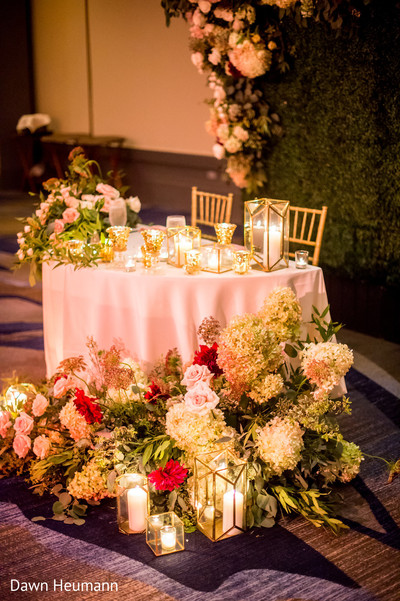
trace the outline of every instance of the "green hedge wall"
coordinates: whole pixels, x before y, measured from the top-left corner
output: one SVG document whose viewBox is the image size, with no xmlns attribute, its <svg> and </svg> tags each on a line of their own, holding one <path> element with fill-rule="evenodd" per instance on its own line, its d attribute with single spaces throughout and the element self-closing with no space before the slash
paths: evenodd
<svg viewBox="0 0 400 601">
<path fill-rule="evenodd" d="M 400 6 L 395 1 L 375 0 L 361 18 L 358 32 L 350 38 L 343 34 L 339 37 L 325 25 L 315 23 L 301 29 L 288 21 L 286 28 L 288 38 L 296 49 L 291 70 L 275 82 L 266 81 L 265 93 L 273 108 L 281 117 L 284 132 L 282 138 L 274 141 L 267 166 L 268 183 L 263 193 L 269 197 L 289 200 L 294 205 L 320 207 L 325 204 L 329 207 L 322 248 L 320 263 L 328 271 L 388 286 L 400 287 Z"/>
</svg>

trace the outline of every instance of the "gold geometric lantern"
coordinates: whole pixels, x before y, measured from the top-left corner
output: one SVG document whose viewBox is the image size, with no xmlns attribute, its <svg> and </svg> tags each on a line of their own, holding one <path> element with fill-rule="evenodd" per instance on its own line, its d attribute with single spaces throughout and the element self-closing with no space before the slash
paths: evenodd
<svg viewBox="0 0 400 601">
<path fill-rule="evenodd" d="M 237 458 L 231 450 L 226 448 L 222 450 L 202 454 L 195 457 L 195 485 L 194 498 L 197 515 L 197 528 L 211 540 L 215 541 L 239 534 L 246 530 L 247 462 Z"/>
<path fill-rule="evenodd" d="M 233 269 L 233 249 L 231 245 L 224 245 L 215 243 L 210 245 L 205 245 L 201 247 L 201 260 L 202 270 L 213 273 L 223 273 Z"/>
<path fill-rule="evenodd" d="M 262 270 L 267 272 L 289 266 L 289 202 L 263 198 L 245 202 L 244 231 L 244 243 L 246 248 L 251 252 L 253 260 Z"/>
<path fill-rule="evenodd" d="M 184 550 L 184 530 L 183 523 L 174 512 L 167 512 L 162 514 L 148 516 L 147 520 L 146 537 L 146 542 L 152 550 L 157 556 Z"/>
<path fill-rule="evenodd" d="M 201 243 L 201 231 L 198 227 L 184 226 L 182 227 L 175 227 L 167 228 L 168 258 L 167 260 L 168 264 L 178 267 L 183 267 L 185 264 L 185 252 L 191 250 L 199 250 Z"/>
</svg>

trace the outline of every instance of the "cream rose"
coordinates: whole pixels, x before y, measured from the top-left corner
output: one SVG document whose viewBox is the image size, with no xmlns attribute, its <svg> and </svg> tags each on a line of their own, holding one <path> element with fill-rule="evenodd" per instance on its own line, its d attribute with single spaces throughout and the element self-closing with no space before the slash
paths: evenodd
<svg viewBox="0 0 400 601">
<path fill-rule="evenodd" d="M 102 183 L 98 183 L 96 187 L 96 191 L 100 194 L 105 196 L 106 197 L 111 199 L 115 199 L 119 197 L 120 195 L 119 191 L 115 188 L 107 184 Z"/>
<path fill-rule="evenodd" d="M 210 388 L 205 382 L 201 381 L 187 391 L 184 397 L 185 404 L 188 410 L 198 415 L 205 415 L 219 404 L 219 398 Z"/>
<path fill-rule="evenodd" d="M 10 420 L 11 415 L 9 411 L 0 411 L 0 437 L 5 438 L 7 431 L 12 424 Z"/>
<path fill-rule="evenodd" d="M 28 452 L 31 447 L 31 440 L 28 435 L 22 434 L 17 434 L 14 439 L 13 444 L 13 448 L 15 452 L 19 458 L 24 458 Z"/>
<path fill-rule="evenodd" d="M 53 394 L 55 398 L 60 398 L 64 396 L 68 390 L 76 386 L 75 385 L 75 384 L 70 378 L 62 377 L 57 380 L 57 381 L 54 386 L 54 389 Z"/>
<path fill-rule="evenodd" d="M 34 422 L 33 418 L 26 413 L 22 411 L 15 421 L 14 425 L 14 429 L 16 433 L 22 435 L 26 435 L 31 432 L 33 428 Z"/>
<path fill-rule="evenodd" d="M 193 364 L 187 368 L 185 372 L 184 377 L 181 382 L 181 384 L 186 386 L 189 389 L 193 388 L 197 384 L 200 382 L 205 382 L 209 387 L 213 375 L 210 371 L 206 365 L 201 365 Z"/>
<path fill-rule="evenodd" d="M 34 416 L 39 417 L 43 415 L 49 404 L 49 402 L 44 395 L 40 394 L 37 394 L 33 402 L 32 408 L 32 412 Z"/>
<path fill-rule="evenodd" d="M 48 437 L 44 435 L 39 435 L 41 436 L 36 437 L 33 444 L 33 451 L 35 455 L 41 459 L 43 459 L 47 457 L 49 453 L 51 446 L 50 441 Z"/>
<path fill-rule="evenodd" d="M 133 197 L 130 197 L 126 199 L 126 203 L 133 212 L 139 213 L 139 212 L 141 208 L 141 203 L 139 198 L 137 196 Z"/>
</svg>

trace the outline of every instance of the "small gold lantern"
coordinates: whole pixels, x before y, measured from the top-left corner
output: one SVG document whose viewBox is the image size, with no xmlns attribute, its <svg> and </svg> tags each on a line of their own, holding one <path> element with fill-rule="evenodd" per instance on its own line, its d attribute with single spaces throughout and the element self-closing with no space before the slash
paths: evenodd
<svg viewBox="0 0 400 601">
<path fill-rule="evenodd" d="M 238 534 L 246 530 L 247 463 L 239 458 L 228 448 L 222 450 L 206 453 L 195 457 L 195 486 L 194 497 L 197 514 L 197 528 L 211 540 L 215 541 Z"/>
<path fill-rule="evenodd" d="M 255 262 L 262 270 L 267 272 L 289 266 L 289 202 L 263 198 L 245 202 L 244 233 L 244 245 L 251 252 L 252 258 Z"/>
<path fill-rule="evenodd" d="M 168 256 L 168 264 L 178 267 L 183 267 L 185 264 L 185 252 L 191 250 L 199 250 L 201 242 L 201 231 L 199 228 L 190 226 L 185 226 L 183 227 L 175 227 L 167 228 Z"/>
<path fill-rule="evenodd" d="M 147 520 L 146 535 L 146 542 L 152 550 L 156 556 L 168 554 L 184 550 L 184 529 L 183 524 L 179 517 L 173 511 L 161 514 L 148 516 Z"/>
<path fill-rule="evenodd" d="M 141 474 L 131 473 L 127 473 L 118 477 L 116 481 L 117 491 L 117 518 L 119 530 L 123 533 L 130 534 L 144 532 L 146 529 L 146 521 L 149 511 L 149 498 L 147 478 Z"/>
<path fill-rule="evenodd" d="M 233 252 L 232 247 L 215 243 L 216 244 L 202 246 L 201 251 L 202 256 L 201 261 L 203 271 L 215 273 L 223 273 L 232 269 L 233 265 Z"/>
</svg>

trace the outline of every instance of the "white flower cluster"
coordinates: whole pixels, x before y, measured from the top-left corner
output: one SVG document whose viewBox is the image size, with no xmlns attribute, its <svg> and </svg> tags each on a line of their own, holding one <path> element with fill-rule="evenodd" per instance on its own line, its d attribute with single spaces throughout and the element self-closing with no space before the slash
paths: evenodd
<svg viewBox="0 0 400 601">
<path fill-rule="evenodd" d="M 340 381 L 350 368 L 353 362 L 353 352 L 344 344 L 328 342 L 322 343 L 310 343 L 306 345 L 301 357 L 302 361 L 302 368 L 306 377 L 318 388 L 314 393 L 315 398 L 320 399 L 324 399 L 327 395 Z"/>
<path fill-rule="evenodd" d="M 258 450 L 258 454 L 270 469 L 270 474 L 279 476 L 286 470 L 295 468 L 301 457 L 301 452 L 304 447 L 303 436 L 303 432 L 298 423 L 285 418 L 275 417 L 262 428 L 257 431 L 258 437 L 256 445 Z"/>
</svg>

